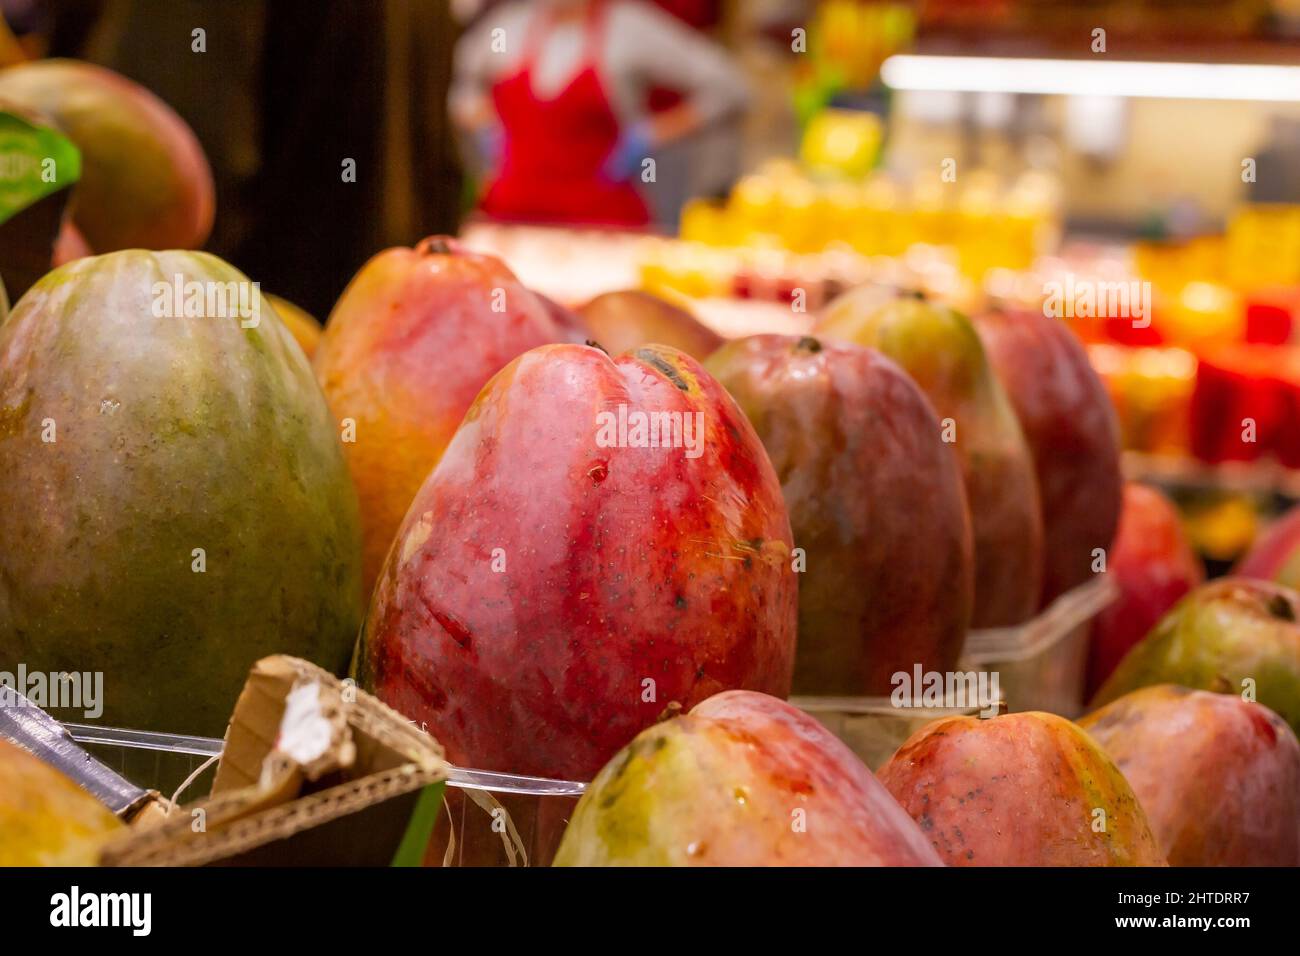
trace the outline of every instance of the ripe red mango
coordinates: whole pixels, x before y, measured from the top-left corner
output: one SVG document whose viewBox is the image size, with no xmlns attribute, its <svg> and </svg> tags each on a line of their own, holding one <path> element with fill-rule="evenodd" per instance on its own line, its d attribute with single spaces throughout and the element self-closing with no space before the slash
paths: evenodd
<svg viewBox="0 0 1300 956">
<path fill-rule="evenodd" d="M 488 379 L 518 355 L 538 345 L 559 341 L 562 336 L 545 306 L 495 257 L 471 253 L 445 237 L 432 237 L 411 248 L 393 248 L 377 254 L 356 274 L 331 313 L 314 362 L 316 375 L 337 420 L 355 422 L 353 436 L 341 425 L 343 445 L 360 501 L 364 541 L 363 586 L 369 595 L 395 533 L 413 497 L 438 460 L 465 413 Z"/>
<path fill-rule="evenodd" d="M 1300 866 L 1300 743 L 1284 720 L 1265 706 L 1236 697 L 1166 684 L 1134 691 L 1083 718 L 1080 723 L 1118 765 L 1143 806 L 1161 848 L 1171 866 Z"/>
<path fill-rule="evenodd" d="M 648 727 L 600 771 L 575 810 L 554 862 L 559 866 L 941 866 L 925 836 L 854 754 L 811 716 L 776 698 L 744 691 L 728 691 L 699 703 L 689 714 Z"/>
<path fill-rule="evenodd" d="M 1126 483 L 1123 493 L 1123 506 L 1117 536 L 1107 555 L 1106 573 L 1119 589 L 1119 596 L 1094 619 L 1090 641 L 1086 696 L 1090 698 L 1132 647 L 1136 645 L 1180 598 L 1204 580 L 1204 568 L 1186 536 L 1176 506 L 1158 489 L 1135 483 Z"/>
<path fill-rule="evenodd" d="M 488 383 L 410 507 L 378 583 L 362 641 L 360 671 L 364 685 L 440 739 L 452 762 L 483 769 L 586 780 L 674 701 L 687 708 L 722 690 L 742 688 L 783 696 L 789 692 L 795 647 L 797 583 L 791 568 L 791 533 L 777 478 L 750 423 L 725 390 L 691 358 L 668 347 L 649 347 L 613 359 L 594 347 L 564 344 L 533 349 L 511 363 Z M 644 447 L 643 413 L 680 421 L 677 447 Z"/>
<path fill-rule="evenodd" d="M 794 685 L 796 693 L 832 695 L 889 694 L 892 675 L 921 663 L 925 670 L 954 670 L 969 625 L 972 593 L 971 533 L 960 471 L 927 398 L 899 367 L 875 351 L 850 344 L 806 337 L 762 335 L 733 341 L 714 354 L 706 365 L 739 403 L 760 435 L 781 481 L 797 546 L 805 554 L 806 568 L 799 576 L 799 636 Z"/>
<path fill-rule="evenodd" d="M 971 626 L 983 628 L 1019 624 L 1035 611 L 1043 559 L 1042 529 L 1032 458 L 1016 418 L 969 319 L 954 310 L 912 296 L 891 300 L 874 312 L 859 311 L 846 304 L 828 309 L 817 325 L 818 334 L 877 349 L 901 366 L 928 397 L 941 421 L 941 435 L 956 455 L 963 476 L 972 527 L 975 583 Z"/>
<path fill-rule="evenodd" d="M 1290 509 L 1266 528 L 1246 555 L 1241 560 L 1234 572 L 1240 576 L 1274 581 L 1294 590 L 1300 589 L 1300 505 Z"/>
<path fill-rule="evenodd" d="M 989 357 L 1011 401 L 1033 455 L 1042 510 L 1044 571 L 1041 607 L 1092 577 L 1096 549 L 1109 549 L 1118 525 L 1122 499 L 1119 432 L 1116 417 L 1103 383 L 1092 368 L 1082 344 L 1063 321 L 1034 310 L 1013 311 L 995 310 L 979 315 L 974 320 Z"/>
<path fill-rule="evenodd" d="M 931 722 L 907 740 L 877 774 L 886 787 L 920 825 L 945 863 L 964 866 L 1159 866 L 1165 863 L 1138 799 L 1114 762 L 1079 727 L 1062 717 L 1042 712 L 1020 712 L 991 718 L 955 717 Z"/>
</svg>

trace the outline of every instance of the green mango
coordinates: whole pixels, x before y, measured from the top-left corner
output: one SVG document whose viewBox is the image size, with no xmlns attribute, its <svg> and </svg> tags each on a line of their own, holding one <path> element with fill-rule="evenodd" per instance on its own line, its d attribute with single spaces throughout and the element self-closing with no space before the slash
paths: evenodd
<svg viewBox="0 0 1300 956">
<path fill-rule="evenodd" d="M 1278 584 L 1243 578 L 1216 579 L 1190 592 L 1127 654 L 1099 690 L 1090 707 L 1094 709 L 1139 688 L 1161 684 L 1175 684 L 1194 689 L 1251 696 L 1281 716 L 1295 730 L 1300 731 L 1300 594 Z"/>
<path fill-rule="evenodd" d="M 263 656 L 283 651 L 338 672 L 345 667 L 362 618 L 358 508 L 333 419 L 301 349 L 247 276 L 208 253 L 129 251 L 76 260 L 50 273 L 23 295 L 0 332 L 0 670 L 101 672 L 103 722 L 116 726 L 220 736 L 250 666 Z M 85 719 L 80 711 L 49 708 L 63 719 Z"/>
</svg>

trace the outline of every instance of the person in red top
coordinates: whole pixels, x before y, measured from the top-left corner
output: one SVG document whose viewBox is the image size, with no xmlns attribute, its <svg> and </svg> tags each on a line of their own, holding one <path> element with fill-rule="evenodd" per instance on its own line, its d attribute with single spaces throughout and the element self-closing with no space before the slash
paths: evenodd
<svg viewBox="0 0 1300 956">
<path fill-rule="evenodd" d="M 645 160 L 659 148 L 731 116 L 745 105 L 748 92 L 739 71 L 721 49 L 665 12 L 639 0 L 536 0 L 505 4 L 483 16 L 458 44 L 451 110 L 459 123 L 471 133 L 495 171 L 482 202 L 483 212 L 500 220 L 638 227 L 650 221 L 647 205 L 637 187 Z M 653 114 L 647 110 L 650 89 L 669 85 L 685 93 L 677 106 Z"/>
</svg>

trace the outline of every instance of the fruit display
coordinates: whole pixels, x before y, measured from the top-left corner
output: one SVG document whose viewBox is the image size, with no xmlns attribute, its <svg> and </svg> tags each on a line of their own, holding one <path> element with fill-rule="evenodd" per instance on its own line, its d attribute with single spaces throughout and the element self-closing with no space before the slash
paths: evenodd
<svg viewBox="0 0 1300 956">
<path fill-rule="evenodd" d="M 893 675 L 919 662 L 926 671 L 952 671 L 969 626 L 972 589 L 970 522 L 958 464 L 940 437 L 940 425 L 922 392 L 902 370 L 874 350 L 828 340 L 768 335 L 734 341 L 711 357 L 706 365 L 735 398 L 757 430 L 779 478 L 798 548 L 807 558 L 799 577 L 799 636 L 794 683 L 796 693 L 832 695 L 888 694 Z"/>
<path fill-rule="evenodd" d="M 63 873 L 20 875 L 5 892 L 87 891 L 125 865 L 605 868 L 927 867 L 927 873 L 861 874 L 849 889 L 877 922 L 914 926 L 890 908 L 901 893 L 954 925 L 978 880 L 928 867 L 1156 868 L 1150 875 L 1000 873 L 983 915 L 996 938 L 1050 940 L 1018 922 L 1027 884 L 1093 924 L 1134 915 L 1237 919 L 1258 868 L 1300 867 L 1300 427 L 1300 205 L 1273 202 L 1288 122 L 1254 142 L 1223 132 L 1230 163 L 1191 186 L 1177 177 L 1129 222 L 1110 190 L 1142 198 L 1118 139 L 1182 144 L 1182 131 L 1148 122 L 1153 96 L 1124 87 L 1060 108 L 1051 84 L 1094 68 L 1079 48 L 1057 78 L 1007 66 L 1026 50 L 913 34 L 937 6 L 839 0 L 810 3 L 574 3 L 340 4 L 305 34 L 275 5 L 197 25 L 110 3 L 75 30 L 62 3 L 0 14 L 0 102 L 0 866 L 103 866 L 77 884 Z M 543 98 L 541 28 L 582 42 L 587 69 Z M 511 206 L 575 207 L 608 190 L 638 215 L 580 209 L 560 223 L 517 221 Z M 1191 209 L 1247 148 L 1266 174 L 1211 207 Z M 1125 54 L 1114 83 L 1193 66 L 1168 46 Z M 502 18 L 514 67 L 461 60 Z M 376 927 L 409 923 L 400 899 L 362 900 L 341 883 L 331 892 L 381 915 Z M 158 891 L 158 924 L 208 910 Z M 1242 867 L 1220 882 L 1180 879 L 1177 867 Z M 746 44 L 743 65 L 708 56 L 708 45 Z M 610 883 L 622 904 L 660 898 Z M 999 12 L 1035 5 L 993 0 L 966 5 Z M 633 76 L 596 59 L 638 56 Z M 641 18 L 644 44 L 612 32 Z M 308 913 L 338 934 L 347 914 Z"/>
<path fill-rule="evenodd" d="M 918 822 L 945 863 L 956 866 L 1157 866 L 1166 862 L 1136 794 L 1112 759 L 1078 726 L 1053 714 L 1029 712 L 985 719 L 964 717 L 935 721 L 905 742 L 877 775 L 889 791 Z"/>
<path fill-rule="evenodd" d="M 337 670 L 346 666 L 361 619 L 359 532 L 355 497 L 332 418 L 304 355 L 272 308 L 262 309 L 249 279 L 209 253 L 131 251 L 83 258 L 54 270 L 24 295 L 0 328 L 0 473 L 5 476 L 0 508 L 0 655 L 34 670 L 105 673 L 104 719 L 114 726 L 220 735 L 248 666 L 273 651 L 293 651 Z M 244 298 L 221 299 L 228 291 L 243 289 Z"/>
<path fill-rule="evenodd" d="M 745 691 L 727 691 L 696 704 L 689 713 L 645 729 L 601 769 L 575 811 L 555 861 L 556 866 L 938 866 L 942 863 L 926 836 L 857 757 L 810 716 L 771 696 Z"/>
<path fill-rule="evenodd" d="M 1266 707 L 1233 696 L 1169 685 L 1156 685 L 1131 692 L 1081 719 L 1080 724 L 1116 763 L 1141 802 L 1161 850 L 1172 866 L 1300 866 L 1300 744 L 1288 724 Z"/>
<path fill-rule="evenodd" d="M 875 348 L 899 364 L 926 393 L 939 417 L 940 437 L 951 447 L 960 463 L 972 522 L 975 573 L 973 627 L 990 627 L 1017 624 L 1029 618 L 1037 607 L 1044 562 L 1053 560 L 1044 550 L 1038 491 L 1031 456 L 1011 405 L 971 322 L 955 310 L 910 295 L 892 300 L 872 312 L 833 308 L 818 325 L 819 334 Z"/>
</svg>

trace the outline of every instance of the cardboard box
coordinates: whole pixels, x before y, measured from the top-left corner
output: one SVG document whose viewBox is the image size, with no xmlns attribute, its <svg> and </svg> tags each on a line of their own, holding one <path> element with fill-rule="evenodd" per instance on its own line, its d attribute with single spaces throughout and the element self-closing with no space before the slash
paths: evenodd
<svg viewBox="0 0 1300 956">
<path fill-rule="evenodd" d="M 235 705 L 210 797 L 174 810 L 160 822 L 144 823 L 105 846 L 101 859 L 104 865 L 165 865 L 316 866 L 418 864 L 442 803 L 442 791 L 449 769 L 438 742 L 372 696 L 308 662 L 279 654 L 256 663 Z"/>
</svg>

